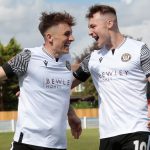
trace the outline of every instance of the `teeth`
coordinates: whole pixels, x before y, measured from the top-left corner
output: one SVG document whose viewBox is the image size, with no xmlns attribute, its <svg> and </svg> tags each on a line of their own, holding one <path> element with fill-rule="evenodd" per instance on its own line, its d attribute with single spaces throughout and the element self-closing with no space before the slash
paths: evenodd
<svg viewBox="0 0 150 150">
<path fill-rule="evenodd" d="M 65 44 L 65 46 L 69 46 L 71 44 Z"/>
<path fill-rule="evenodd" d="M 96 41 L 100 38 L 97 36 L 95 37 L 94 37 Z"/>
<path fill-rule="evenodd" d="M 69 44 L 65 44 L 65 46 L 69 47 L 71 45 Z"/>
</svg>

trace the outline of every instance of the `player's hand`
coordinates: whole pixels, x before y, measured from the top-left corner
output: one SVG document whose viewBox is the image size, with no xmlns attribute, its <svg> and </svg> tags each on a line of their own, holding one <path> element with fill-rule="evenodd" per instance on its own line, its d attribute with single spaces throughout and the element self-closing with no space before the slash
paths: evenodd
<svg viewBox="0 0 150 150">
<path fill-rule="evenodd" d="M 75 139 L 79 139 L 80 136 L 82 131 L 81 121 L 76 114 L 71 114 L 73 115 L 68 115 L 68 122 L 70 126 L 72 135 Z"/>
<path fill-rule="evenodd" d="M 150 130 L 150 121 L 149 119 L 147 126 Z"/>
<path fill-rule="evenodd" d="M 150 130 L 150 99 L 148 102 L 148 118 L 149 118 L 147 126 Z"/>
<path fill-rule="evenodd" d="M 17 91 L 17 93 L 15 94 L 18 98 L 20 95 L 20 91 Z"/>
</svg>

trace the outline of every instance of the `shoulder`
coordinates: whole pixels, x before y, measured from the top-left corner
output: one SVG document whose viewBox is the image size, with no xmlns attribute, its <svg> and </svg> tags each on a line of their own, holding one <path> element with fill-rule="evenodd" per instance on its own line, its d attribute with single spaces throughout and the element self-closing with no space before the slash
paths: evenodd
<svg viewBox="0 0 150 150">
<path fill-rule="evenodd" d="M 65 62 L 67 61 L 71 63 L 72 60 L 71 55 L 70 53 L 66 54 L 65 54 L 60 57 L 60 61 Z"/>
<path fill-rule="evenodd" d="M 42 50 L 42 46 L 38 46 L 40 47 L 27 48 L 25 48 L 24 47 L 23 52 L 29 52 L 30 50 L 30 53 L 37 53 Z"/>
<path fill-rule="evenodd" d="M 139 47 L 141 48 L 144 44 L 145 46 L 145 43 L 141 41 L 135 39 L 127 38 L 127 43 L 130 45 L 128 46 Z"/>
</svg>

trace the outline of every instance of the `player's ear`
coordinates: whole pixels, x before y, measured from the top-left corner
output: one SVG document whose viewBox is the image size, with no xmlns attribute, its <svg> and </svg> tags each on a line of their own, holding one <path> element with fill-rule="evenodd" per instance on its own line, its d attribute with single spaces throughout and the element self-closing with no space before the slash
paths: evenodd
<svg viewBox="0 0 150 150">
<path fill-rule="evenodd" d="M 45 40 L 49 42 L 50 43 L 54 42 L 53 41 L 53 37 L 51 33 L 50 32 L 46 32 L 48 33 L 45 33 Z"/>
<path fill-rule="evenodd" d="M 107 26 L 109 29 L 113 27 L 114 23 L 114 21 L 112 20 L 107 20 Z"/>
</svg>

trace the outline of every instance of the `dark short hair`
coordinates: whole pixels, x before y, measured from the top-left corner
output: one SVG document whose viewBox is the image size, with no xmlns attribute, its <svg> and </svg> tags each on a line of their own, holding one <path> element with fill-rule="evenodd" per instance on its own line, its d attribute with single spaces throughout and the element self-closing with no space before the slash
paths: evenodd
<svg viewBox="0 0 150 150">
<path fill-rule="evenodd" d="M 98 4 L 91 6 L 89 9 L 88 13 L 86 14 L 86 18 L 88 18 L 88 19 L 93 17 L 94 14 L 98 12 L 101 12 L 99 13 L 104 15 L 105 14 L 111 13 L 109 14 L 114 14 L 116 17 L 116 11 L 113 7 L 106 5 L 96 5 Z"/>
<path fill-rule="evenodd" d="M 47 12 L 42 12 L 42 16 L 38 19 L 40 20 L 39 26 L 39 30 L 43 36 L 47 29 L 53 26 L 57 25 L 61 23 L 65 23 L 69 25 L 70 26 L 74 26 L 75 24 L 75 22 L 74 17 L 73 17 L 68 13 L 64 11 L 65 12 L 53 12 L 45 13 Z"/>
</svg>

